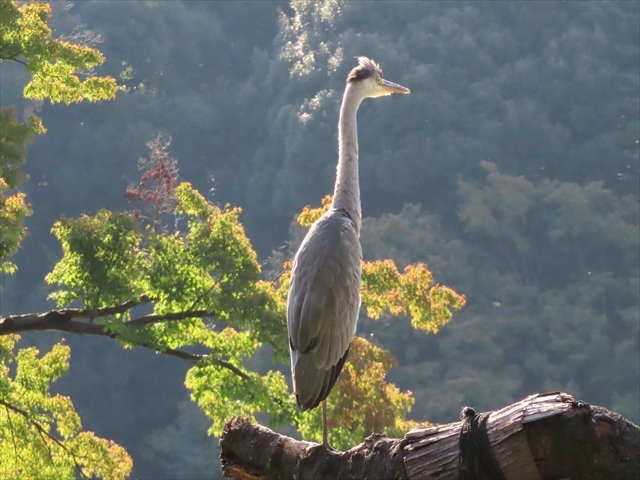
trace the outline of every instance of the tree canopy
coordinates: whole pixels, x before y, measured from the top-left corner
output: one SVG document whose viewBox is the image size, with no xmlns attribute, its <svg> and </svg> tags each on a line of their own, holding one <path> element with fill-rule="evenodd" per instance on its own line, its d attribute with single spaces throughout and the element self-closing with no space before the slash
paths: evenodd
<svg viewBox="0 0 640 480">
<path fill-rule="evenodd" d="M 63 255 L 44 280 L 59 287 L 48 296 L 60 307 L 47 313 L 4 317 L 0 330 L 7 340 L 4 362 L 11 361 L 17 332 L 33 330 L 56 330 L 115 338 L 128 348 L 140 346 L 193 362 L 185 381 L 194 399 L 212 420 L 211 433 L 218 435 L 230 415 L 268 413 L 272 424 L 294 423 L 307 436 L 317 436 L 320 423 L 317 412 L 298 413 L 283 374 L 275 369 L 262 374 L 243 368 L 243 359 L 252 357 L 262 344 L 271 344 L 274 360 L 286 360 L 288 349 L 284 317 L 289 268 L 287 263 L 277 283 L 260 279 L 261 267 L 239 220 L 240 208 L 213 206 L 188 183 L 177 182 L 177 163 L 160 137 L 149 143 L 150 157 L 139 162 L 144 172 L 137 188 L 128 190 L 126 196 L 139 204 L 135 213 L 119 213 L 102 209 L 95 214 L 57 220 L 52 230 L 62 247 Z M 80 421 L 69 398 L 58 395 L 49 398 L 48 385 L 65 372 L 70 350 L 60 343 L 39 360 L 37 348 L 20 349 L 16 356 L 18 367 L 14 379 L 5 367 L 6 388 L 2 395 L 2 428 L 15 440 L 12 446 L 3 442 L 6 475 L 73 475 L 121 478 L 131 473 L 132 461 L 122 447 L 81 431 Z M 25 88 L 24 97 L 63 103 L 113 98 L 117 87 L 114 78 L 78 80 L 75 73 L 105 60 L 97 50 L 53 39 L 46 23 L 50 15 L 49 5 L 35 2 L 19 6 L 15 2 L 7 5 L 16 18 L 4 26 L 3 60 L 12 60 L 25 65 L 33 79 Z M 354 343 L 355 363 L 349 361 L 331 412 L 348 400 L 350 415 L 346 418 L 332 414 L 336 436 L 335 444 L 343 448 L 358 442 L 374 429 L 399 432 L 412 403 L 411 393 L 403 393 L 383 379 L 393 362 L 384 351 L 361 338 Z M 400 275 L 391 260 L 365 267 L 364 299 L 370 299 L 372 311 L 378 318 L 385 309 L 413 315 L 417 326 L 432 330 L 451 319 L 450 308 L 462 308 L 465 298 L 437 285 L 423 264 Z M 28 209 L 20 193 L 6 199 L 3 215 L 13 217 L 14 238 L 25 232 L 22 223 Z M 16 188 L 19 172 L 14 165 L 24 162 L 24 146 L 40 124 L 32 115 L 23 130 L 8 179 Z M 161 224 L 161 214 L 175 216 L 172 229 Z M 148 306 L 153 312 L 138 316 L 132 312 L 139 306 Z M 373 408 L 366 418 L 356 415 L 366 404 Z M 187 349 L 194 346 L 206 349 L 207 354 L 194 354 Z M 20 242 L 14 241 L 4 254 L 12 254 Z M 22 215 L 12 204 L 22 201 Z M 10 114 L 8 125 L 19 128 Z"/>
<path fill-rule="evenodd" d="M 50 394 L 49 385 L 65 373 L 68 367 L 69 348 L 59 343 L 40 359 L 36 348 L 24 348 L 15 353 L 14 349 L 19 335 L 9 334 L 0 337 L 0 354 L 3 364 L 0 380 L 0 433 L 3 439 L 0 448 L 0 463 L 3 477 L 71 478 L 78 474 L 84 477 L 125 478 L 133 468 L 131 458 L 121 446 L 83 430 L 80 420 L 69 397 Z M 1 0 L 0 5 L 0 62 L 12 61 L 23 65 L 32 78 L 24 89 L 24 97 L 41 100 L 47 98 L 54 102 L 72 103 L 87 100 L 95 101 L 114 97 L 118 86 L 113 78 L 88 76 L 83 82 L 79 80 L 77 74 L 102 63 L 104 59 L 97 49 L 53 38 L 47 23 L 51 15 L 50 6 L 45 3 L 31 2 L 20 5 L 14 0 Z M 39 118 L 30 114 L 25 123 L 16 121 L 17 110 L 10 106 L 0 111 L 0 259 L 0 272 L 14 273 L 17 265 L 5 259 L 16 251 L 26 233 L 24 220 L 32 212 L 23 192 L 13 193 L 24 177 L 20 169 L 26 158 L 26 145 L 32 141 L 35 134 L 46 132 Z M 10 372 L 9 363 L 16 363 L 14 372 Z"/>
</svg>

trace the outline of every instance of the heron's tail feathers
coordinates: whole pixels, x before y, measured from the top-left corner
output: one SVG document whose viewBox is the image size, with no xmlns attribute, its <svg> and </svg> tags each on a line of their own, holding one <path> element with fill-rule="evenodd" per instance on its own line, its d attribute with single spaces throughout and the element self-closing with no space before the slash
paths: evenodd
<svg viewBox="0 0 640 480">
<path fill-rule="evenodd" d="M 312 354 L 300 354 L 295 364 L 292 362 L 293 383 L 297 404 L 302 411 L 309 410 L 315 408 L 328 396 L 334 385 L 343 367 L 349 352 L 350 345 L 337 363 L 328 369 L 318 369 L 315 365 L 314 359 Z"/>
</svg>

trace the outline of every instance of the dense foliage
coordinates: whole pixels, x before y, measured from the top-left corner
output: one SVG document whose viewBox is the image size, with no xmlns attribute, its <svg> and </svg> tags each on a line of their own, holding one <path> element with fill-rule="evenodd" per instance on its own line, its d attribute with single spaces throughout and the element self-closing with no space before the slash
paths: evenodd
<svg viewBox="0 0 640 480">
<path fill-rule="evenodd" d="M 61 344 L 56 344 L 51 351 L 40 358 L 35 347 L 21 349 L 16 356 L 14 352 L 15 343 L 20 339 L 15 335 L 0 336 L 0 356 L 4 363 L 0 375 L 0 435 L 3 440 L 0 444 L 0 478 L 28 478 L 49 479 L 76 478 L 76 474 L 86 478 L 96 477 L 110 479 L 124 479 L 132 470 L 132 460 L 123 448 L 111 441 L 100 438 L 90 431 L 82 431 L 81 422 L 69 397 L 49 394 L 49 383 L 56 380 L 68 370 L 69 347 Z M 12 379 L 8 365 L 15 362 L 15 374 Z"/>
<path fill-rule="evenodd" d="M 218 436 L 230 416 L 242 414 L 251 418 L 258 412 L 269 413 L 271 426 L 293 423 L 304 433 L 319 438 L 320 420 L 317 412 L 301 414 L 297 411 L 284 376 L 278 370 L 261 374 L 242 368 L 243 358 L 251 358 L 262 344 L 267 343 L 272 347 L 274 360 L 288 361 L 288 345 L 284 320 L 290 263 L 286 263 L 278 283 L 259 280 L 260 266 L 238 219 L 239 209 L 221 209 L 210 204 L 186 182 L 173 189 L 177 230 L 173 232 L 158 232 L 153 226 L 158 222 L 135 221 L 135 216 L 102 210 L 92 217 L 86 215 L 57 222 L 53 231 L 62 244 L 64 255 L 45 280 L 62 287 L 50 295 L 61 308 L 78 301 L 91 319 L 97 317 L 105 332 L 129 347 L 139 345 L 161 352 L 182 353 L 187 346 L 207 347 L 207 355 L 195 357 L 196 365 L 187 374 L 185 385 L 193 391 L 193 397 L 213 421 L 211 433 Z M 451 309 L 461 309 L 466 300 L 452 290 L 433 284 L 433 277 L 423 264 L 408 266 L 404 275 L 398 273 L 392 260 L 364 264 L 363 299 L 377 318 L 387 309 L 396 315 L 405 313 L 413 318 L 416 328 L 433 331 L 451 319 Z M 354 349 L 356 353 L 345 367 L 347 371 L 378 372 L 370 381 L 363 375 L 346 375 L 339 381 L 337 390 L 347 392 L 355 390 L 366 392 L 365 396 L 351 396 L 352 411 L 388 409 L 388 401 L 395 407 L 375 423 L 342 418 L 339 407 L 330 408 L 332 420 L 337 427 L 335 445 L 345 449 L 358 442 L 375 426 L 381 431 L 399 432 L 412 403 L 411 396 L 386 383 L 383 378 L 393 363 L 387 353 L 361 339 Z M 136 305 L 146 303 L 153 307 L 153 314 L 133 319 L 131 309 L 116 310 L 122 305 Z M 376 396 L 368 386 L 379 382 L 384 395 Z M 152 207 L 158 204 L 148 195 L 143 195 Z"/>
<path fill-rule="evenodd" d="M 40 359 L 36 348 L 23 348 L 14 354 L 14 345 L 21 337 L 9 334 L 0 338 L 0 355 L 3 365 L 0 380 L 0 438 L 0 473 L 3 478 L 65 478 L 97 476 L 105 478 L 125 478 L 132 470 L 131 458 L 123 448 L 112 441 L 99 438 L 89 431 L 83 431 L 80 419 L 69 397 L 49 394 L 50 385 L 68 370 L 69 348 L 58 343 Z M 87 100 L 94 101 L 113 98 L 117 89 L 115 78 L 89 76 L 83 81 L 79 81 L 78 74 L 102 63 L 104 59 L 97 49 L 54 38 L 47 23 L 51 16 L 50 6 L 45 3 L 33 2 L 20 4 L 14 0 L 1 0 L 0 5 L 0 62 L 15 62 L 24 66 L 31 78 L 23 90 L 25 98 L 71 103 Z M 46 132 L 39 117 L 29 114 L 23 124 L 17 121 L 17 108 L 5 107 L 0 112 L 0 242 L 0 273 L 15 273 L 16 265 L 6 259 L 18 249 L 26 233 L 25 218 L 32 213 L 24 192 L 16 191 L 24 177 L 21 168 L 26 156 L 26 145 L 32 141 L 35 134 Z M 16 362 L 15 372 L 11 372 L 9 365 Z"/>
<path fill-rule="evenodd" d="M 243 359 L 252 357 L 264 342 L 271 345 L 274 360 L 286 361 L 288 350 L 284 320 L 289 277 L 288 262 L 277 283 L 260 280 L 260 265 L 238 218 L 241 209 L 214 206 L 187 183 L 179 183 L 177 162 L 168 151 L 169 144 L 159 136 L 148 144 L 152 154 L 138 161 L 143 173 L 137 187 L 128 189 L 125 196 L 138 204 L 134 213 L 119 213 L 103 209 L 96 213 L 57 221 L 51 231 L 60 242 L 64 254 L 44 280 L 59 287 L 49 295 L 60 309 L 47 313 L 3 318 L 0 331 L 8 340 L 4 362 L 10 361 L 15 338 L 11 332 L 48 329 L 107 336 L 118 340 L 126 347 L 138 346 L 191 361 L 196 365 L 187 372 L 185 384 L 192 392 L 192 397 L 212 420 L 211 434 L 218 435 L 231 415 L 243 414 L 253 419 L 257 412 L 269 413 L 271 426 L 292 423 L 311 438 L 318 437 L 320 422 L 317 412 L 301 414 L 295 406 L 284 375 L 280 371 L 254 372 L 243 368 Z M 5 366 L 6 385 L 0 400 L 6 411 L 1 427 L 14 439 L 3 451 L 5 475 L 70 476 L 75 474 L 117 478 L 129 475 L 133 463 L 122 447 L 80 431 L 80 420 L 69 399 L 58 395 L 48 398 L 49 384 L 65 372 L 70 349 L 58 344 L 39 361 L 37 348 L 21 349 L 17 355 L 18 368 L 13 382 Z M 336 433 L 333 443 L 342 449 L 355 444 L 374 429 L 399 433 L 408 423 L 404 420 L 412 404 L 411 393 L 403 393 L 383 380 L 392 363 L 387 353 L 360 338 L 354 346 L 356 364 L 349 363 L 337 389 L 349 403 L 348 411 L 361 412 L 366 405 L 386 413 L 368 418 L 351 415 L 345 419 L 330 410 Z M 34 2 L 23 6 L 9 5 L 26 18 L 34 10 L 42 23 L 19 22 L 6 26 L 5 39 L 36 37 L 31 43 L 43 43 L 42 50 L 51 53 L 52 72 L 45 66 L 38 70 L 39 58 L 26 46 L 5 59 L 24 64 L 34 79 L 26 86 L 25 96 L 66 102 L 112 97 L 112 92 L 102 89 L 93 98 L 73 74 L 83 65 L 75 64 L 61 70 L 65 57 L 84 51 L 86 67 L 103 60 L 96 50 L 50 39 L 51 32 L 46 25 L 50 6 Z M 400 276 L 391 261 L 369 267 L 362 293 L 379 315 L 387 306 L 395 313 L 412 314 L 421 328 L 430 329 L 451 319 L 450 308 L 461 308 L 465 300 L 452 291 L 442 297 L 440 287 L 432 287 L 433 278 L 424 265 L 415 267 L 422 274 Z M 7 150 L 8 167 L 3 185 L 17 187 L 25 145 L 39 121 L 32 115 L 26 124 L 16 125 L 9 107 L 7 146 L 12 146 L 16 130 L 22 127 L 22 144 Z M 26 204 L 22 216 L 14 198 L 23 202 L 24 194 L 16 194 L 5 201 L 3 215 L 13 221 L 6 224 L 22 235 Z M 153 312 L 138 317 L 133 309 L 143 304 Z M 175 217 L 172 229 L 160 223 L 166 214 Z M 191 354 L 185 347 L 205 347 L 207 354 Z M 384 388 L 377 394 L 369 385 L 379 383 Z M 13 253 L 19 242 L 13 241 L 5 254 Z M 53 424 L 61 439 L 49 433 Z M 115 86 L 113 79 L 107 77 L 102 83 Z M 376 372 L 369 380 L 365 373 Z M 12 50 L 9 42 L 2 50 Z"/>
<path fill-rule="evenodd" d="M 488 177 L 479 185 L 459 181 L 458 191 L 461 199 L 458 214 L 465 230 L 455 237 L 443 227 L 443 219 L 415 205 L 406 205 L 399 214 L 388 214 L 376 219 L 365 219 L 362 235 L 365 255 L 375 258 L 393 258 L 399 265 L 425 259 L 437 278 L 468 294 L 468 307 L 439 334 L 438 342 L 425 339 L 415 340 L 415 334 L 405 329 L 381 332 L 383 345 L 394 345 L 391 349 L 403 366 L 390 376 L 400 387 L 412 389 L 417 399 L 416 416 L 454 416 L 459 403 L 471 400 L 481 408 L 494 408 L 535 390 L 562 390 L 634 417 L 637 400 L 637 380 L 639 376 L 638 266 L 640 246 L 638 232 L 638 200 L 633 195 L 617 196 L 597 181 L 582 185 L 548 180 L 533 183 L 525 178 L 502 174 L 494 163 L 482 162 Z M 418 350 L 424 341 L 430 349 Z"/>
<path fill-rule="evenodd" d="M 48 99 L 53 103 L 57 102 L 72 103 L 85 100 L 94 101 L 114 98 L 118 87 L 114 78 L 86 75 L 86 72 L 104 62 L 104 58 L 100 51 L 88 45 L 92 37 L 79 35 L 75 38 L 67 39 L 54 38 L 48 24 L 52 14 L 49 3 L 31 2 L 20 3 L 15 0 L 3 0 L 0 4 L 0 12 L 2 35 L 0 46 L 0 61 L 13 61 L 24 65 L 31 77 L 24 89 L 24 98 L 40 100 Z M 84 73 L 86 77 L 83 81 L 79 77 Z"/>
<path fill-rule="evenodd" d="M 87 45 L 81 45 L 62 39 L 54 39 L 47 23 L 51 17 L 51 9 L 48 3 L 31 2 L 20 4 L 15 0 L 1 0 L 0 5 L 0 62 L 14 62 L 24 65 L 31 78 L 24 88 L 24 98 L 40 100 L 49 99 L 53 102 L 73 103 L 85 100 L 96 101 L 115 97 L 117 86 L 114 78 L 88 75 L 81 81 L 78 75 L 104 62 L 104 58 L 99 51 Z M 7 194 L 7 190 L 16 188 L 22 176 L 19 169 L 25 158 L 26 145 L 33 140 L 33 135 L 46 132 L 40 119 L 33 115 L 28 115 L 26 122 L 20 123 L 16 120 L 17 110 L 7 106 L 0 111 L 1 146 L 0 157 L 0 224 L 2 228 L 0 236 L 0 272 L 15 272 L 15 265 L 3 259 L 15 252 L 26 232 L 23 226 L 23 219 L 32 212 L 22 193 Z"/>
<path fill-rule="evenodd" d="M 364 219 L 362 239 L 366 261 L 399 289 L 412 277 L 429 280 L 421 268 L 407 265 L 425 263 L 435 280 L 466 294 L 468 305 L 447 324 L 420 331 L 367 297 L 370 319 L 363 313 L 358 333 L 370 341 L 360 350 L 380 367 L 365 370 L 377 390 L 336 390 L 330 401 L 354 413 L 334 428 L 340 438 L 393 427 L 386 421 L 395 407 L 419 421 L 451 421 L 464 404 L 490 410 L 536 391 L 562 389 L 640 422 L 638 216 L 638 51 L 640 15 L 637 2 L 367 2 L 295 1 L 283 2 L 78 2 L 72 9 L 64 2 L 53 2 L 49 27 L 66 41 L 100 49 L 106 60 L 95 74 L 118 78 L 124 89 L 113 102 L 61 106 L 22 98 L 32 75 L 16 62 L 2 62 L 2 97 L 3 125 L 2 156 L 1 255 L 6 271 L 20 266 L 15 276 L 2 275 L 1 314 L 42 311 L 56 306 L 46 299 L 54 287 L 41 281 L 51 270 L 58 301 L 89 301 L 88 308 L 101 310 L 110 300 L 126 302 L 152 286 L 158 295 L 102 322 L 126 344 L 146 340 L 150 349 L 178 349 L 188 334 L 174 320 L 134 329 L 124 323 L 151 315 L 172 313 L 180 300 L 160 278 L 168 272 L 179 276 L 192 300 L 198 287 L 224 292 L 218 278 L 205 281 L 197 275 L 210 265 L 194 259 L 209 210 L 246 230 L 237 248 L 249 239 L 259 255 L 243 264 L 257 291 L 275 289 L 275 304 L 283 299 L 278 276 L 304 234 L 292 217 L 331 191 L 335 173 L 337 117 L 345 77 L 357 55 L 367 55 L 381 63 L 387 77 L 412 89 L 406 103 L 386 99 L 363 103 L 359 116 L 361 175 Z M 51 387 L 72 398 L 86 428 L 124 445 L 136 461 L 133 476 L 213 477 L 217 468 L 194 461 L 195 452 L 214 456 L 215 441 L 204 436 L 211 423 L 186 401 L 192 393 L 207 412 L 224 409 L 219 397 L 237 395 L 238 374 L 208 365 L 188 366 L 135 349 L 123 354 L 114 341 L 64 335 L 72 351 L 69 373 Z M 232 338 L 227 321 L 204 316 L 183 320 L 186 326 L 216 325 L 217 342 L 235 342 L 254 356 L 227 358 L 255 381 L 254 404 L 265 408 L 267 383 L 284 396 L 287 366 L 271 362 L 287 355 L 275 330 L 260 339 Z M 200 198 L 201 214 L 169 215 L 178 181 L 171 168 L 141 182 L 134 159 L 147 157 L 144 145 L 161 131 L 173 137 L 171 151 L 180 161 L 180 177 L 193 183 L 180 193 Z M 74 237 L 74 228 L 110 242 L 95 250 L 91 266 L 62 257 L 75 276 L 67 278 L 58 262 L 63 254 L 50 229 L 54 222 L 63 247 L 90 248 Z M 135 267 L 116 277 L 102 262 L 108 247 Z M 349 397 L 369 401 L 382 398 L 388 409 L 352 411 Z M 24 341 L 48 352 L 60 337 L 23 334 Z M 79 288 L 83 272 L 95 269 L 106 289 Z M 29 147 L 29 161 L 22 167 L 26 146 L 43 128 L 33 115 L 40 115 L 49 132 Z M 298 412 L 271 405 L 274 422 Z M 390 350 L 398 363 L 383 382 L 379 374 L 396 363 L 378 347 Z M 346 367 L 344 378 L 362 375 L 357 362 Z M 143 202 L 152 185 L 163 203 Z M 174 254 L 186 255 L 184 269 L 167 259 Z M 156 272 L 147 263 L 152 256 L 166 261 Z M 20 167 L 30 178 L 17 193 Z M 174 343 L 162 343 L 154 330 L 164 330 Z M 211 204 L 242 205 L 242 212 Z M 219 388 L 226 375 L 237 383 Z M 318 434 L 310 422 L 304 435 Z M 280 380 L 263 383 L 252 375 Z M 190 392 L 180 389 L 186 374 Z M 22 251 L 8 258 L 22 240 Z M 175 184 L 159 185 L 168 175 Z"/>
</svg>

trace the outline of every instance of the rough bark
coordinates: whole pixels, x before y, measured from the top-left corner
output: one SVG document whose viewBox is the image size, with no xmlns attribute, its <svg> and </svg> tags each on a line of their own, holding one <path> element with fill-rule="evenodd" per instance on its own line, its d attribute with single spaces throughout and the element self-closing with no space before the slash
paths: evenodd
<svg viewBox="0 0 640 480">
<path fill-rule="evenodd" d="M 640 476 L 640 428 L 617 414 L 606 409 L 574 400 L 570 395 L 556 392 L 549 394 L 532 395 L 521 401 L 490 414 L 486 426 L 487 436 L 494 455 L 506 480 L 605 479 L 637 480 Z M 292 479 L 441 479 L 491 478 L 484 472 L 469 477 L 466 462 L 460 462 L 459 444 L 462 422 L 414 430 L 400 440 L 373 434 L 361 444 L 346 452 L 328 451 L 318 445 L 280 435 L 260 425 L 253 425 L 245 417 L 234 417 L 227 423 L 220 440 L 223 475 L 237 480 Z"/>
<path fill-rule="evenodd" d="M 220 440 L 222 462 L 224 476 L 238 480 L 293 479 L 301 480 L 329 478 L 333 479 L 392 478 L 404 478 L 403 450 L 404 440 L 375 435 L 369 437 L 361 444 L 346 452 L 327 450 L 319 444 L 296 440 L 289 437 L 280 435 L 261 425 L 253 425 L 244 417 L 234 417 L 226 425 Z"/>
</svg>

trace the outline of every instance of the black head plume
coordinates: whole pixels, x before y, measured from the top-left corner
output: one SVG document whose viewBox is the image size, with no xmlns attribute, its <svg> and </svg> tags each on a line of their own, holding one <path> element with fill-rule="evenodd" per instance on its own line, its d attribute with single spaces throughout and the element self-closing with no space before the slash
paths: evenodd
<svg viewBox="0 0 640 480">
<path fill-rule="evenodd" d="M 373 61 L 366 57 L 362 56 L 358 58 L 359 65 L 352 70 L 349 74 L 347 78 L 347 83 L 363 80 L 372 76 L 376 73 L 382 78 L 382 71 L 379 65 Z"/>
</svg>

